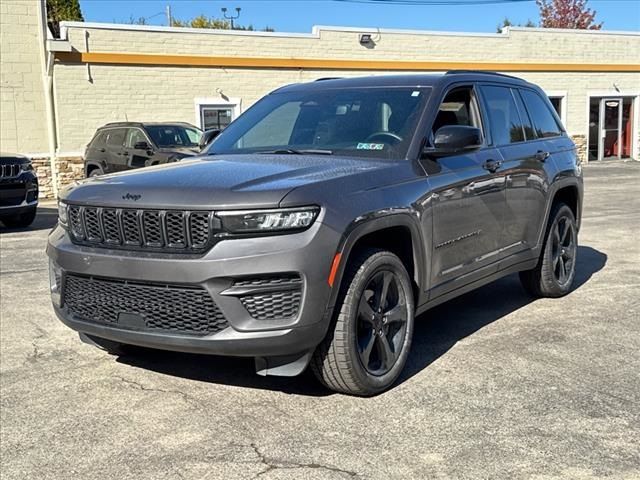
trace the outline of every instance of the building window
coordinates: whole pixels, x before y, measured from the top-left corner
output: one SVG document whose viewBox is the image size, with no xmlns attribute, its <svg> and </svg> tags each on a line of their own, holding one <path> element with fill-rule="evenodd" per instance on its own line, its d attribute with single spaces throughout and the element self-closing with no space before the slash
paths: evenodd
<svg viewBox="0 0 640 480">
<path fill-rule="evenodd" d="M 550 100 L 555 110 L 560 117 L 562 116 L 562 107 L 561 109 L 562 103 L 562 97 L 550 97 Z"/>
<path fill-rule="evenodd" d="M 566 129 L 567 116 L 567 92 L 563 91 L 545 91 L 553 107 L 557 113 Z"/>
<path fill-rule="evenodd" d="M 236 98 L 218 97 L 210 98 L 195 98 L 195 110 L 196 124 L 204 131 L 214 129 L 224 130 L 240 113 L 240 99 Z"/>
<path fill-rule="evenodd" d="M 207 106 L 201 105 L 200 110 L 201 117 L 200 122 L 202 130 L 218 129 L 223 130 L 231 122 L 233 109 L 229 107 Z"/>
</svg>

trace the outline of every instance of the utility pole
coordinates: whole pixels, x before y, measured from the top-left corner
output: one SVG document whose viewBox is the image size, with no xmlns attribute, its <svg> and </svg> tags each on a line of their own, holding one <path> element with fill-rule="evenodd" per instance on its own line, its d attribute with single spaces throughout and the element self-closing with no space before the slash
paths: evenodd
<svg viewBox="0 0 640 480">
<path fill-rule="evenodd" d="M 166 7 L 167 26 L 171 27 L 172 25 L 171 6 L 168 4 Z"/>
<path fill-rule="evenodd" d="M 241 9 L 240 7 L 235 7 L 236 15 L 231 15 L 227 16 L 227 7 L 222 7 L 221 10 L 225 19 L 230 20 L 231 28 L 233 31 L 234 27 L 234 20 L 239 18 Z"/>
</svg>

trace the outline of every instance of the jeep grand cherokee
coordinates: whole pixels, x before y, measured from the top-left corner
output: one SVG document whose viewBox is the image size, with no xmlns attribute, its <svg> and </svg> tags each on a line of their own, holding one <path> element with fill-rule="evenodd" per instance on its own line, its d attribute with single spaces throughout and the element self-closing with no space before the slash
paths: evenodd
<svg viewBox="0 0 640 480">
<path fill-rule="evenodd" d="M 326 80 L 283 87 L 260 100 L 219 135 L 205 157 L 138 171 L 93 178 L 65 190 L 59 202 L 59 225 L 48 238 L 53 306 L 60 319 L 89 342 L 115 352 L 130 344 L 170 350 L 254 357 L 258 374 L 297 375 L 310 365 L 318 379 L 332 390 L 368 396 L 388 388 L 397 379 L 408 357 L 416 314 L 510 273 L 519 272 L 525 289 L 536 296 L 559 297 L 569 292 L 574 278 L 582 197 L 582 177 L 575 147 L 541 89 L 520 79 L 497 74 L 458 71 L 440 75 L 408 75 Z"/>
</svg>

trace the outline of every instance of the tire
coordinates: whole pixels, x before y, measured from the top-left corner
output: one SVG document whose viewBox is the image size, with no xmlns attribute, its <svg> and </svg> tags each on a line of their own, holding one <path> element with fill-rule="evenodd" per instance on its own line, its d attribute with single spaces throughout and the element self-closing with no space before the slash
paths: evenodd
<svg viewBox="0 0 640 480">
<path fill-rule="evenodd" d="M 543 246 L 538 263 L 534 269 L 520 272 L 520 280 L 526 291 L 533 296 L 538 297 L 558 298 L 570 293 L 575 276 L 575 269 L 577 257 L 578 234 L 575 217 L 571 209 L 565 203 L 557 203 L 552 208 L 545 234 Z"/>
<path fill-rule="evenodd" d="M 37 210 L 37 208 L 33 208 L 25 212 L 15 215 L 13 215 L 2 218 L 2 222 L 9 228 L 25 228 L 31 225 L 35 219 Z"/>
<path fill-rule="evenodd" d="M 349 261 L 336 306 L 333 320 L 326 337 L 316 349 L 311 362 L 312 371 L 322 384 L 333 391 L 360 396 L 371 396 L 388 389 L 397 379 L 404 367 L 409 353 L 414 327 L 414 304 L 412 283 L 405 267 L 399 258 L 391 252 L 380 249 L 367 249 Z M 387 292 L 383 298 L 384 284 Z"/>
<path fill-rule="evenodd" d="M 90 178 L 100 176 L 104 174 L 104 173 L 101 168 L 97 167 L 97 168 L 92 169 L 87 176 L 87 178 Z"/>
</svg>

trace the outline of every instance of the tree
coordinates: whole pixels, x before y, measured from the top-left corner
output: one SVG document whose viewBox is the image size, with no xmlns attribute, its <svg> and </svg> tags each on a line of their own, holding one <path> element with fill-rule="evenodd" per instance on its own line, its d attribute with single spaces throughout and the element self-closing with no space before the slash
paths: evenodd
<svg viewBox="0 0 640 480">
<path fill-rule="evenodd" d="M 559 28 L 578 29 L 601 30 L 603 23 L 595 23 L 595 19 L 596 11 L 587 8 L 587 0 L 536 0 L 540 13 L 541 21 L 540 26 L 546 28 Z"/>
<path fill-rule="evenodd" d="M 84 21 L 78 0 L 46 0 L 47 12 L 47 22 L 51 31 L 55 37 L 59 37 L 60 33 L 59 24 L 62 21 Z"/>
<path fill-rule="evenodd" d="M 501 33 L 502 29 L 506 27 L 514 26 L 518 26 L 518 27 L 522 26 L 527 27 L 536 27 L 535 23 L 529 19 L 527 21 L 524 25 L 517 23 L 519 24 L 514 24 L 509 18 L 505 17 L 502 22 L 502 23 L 497 25 L 496 29 L 497 33 Z"/>
<path fill-rule="evenodd" d="M 225 30 L 232 29 L 231 24 L 229 20 L 212 17 L 208 17 L 202 14 L 192 19 L 184 21 L 185 20 L 172 19 L 171 26 L 178 27 L 202 28 L 215 29 L 221 29 Z M 254 31 L 253 25 L 243 26 L 234 24 L 233 29 L 236 30 Z M 273 29 L 267 26 L 263 31 L 274 31 Z"/>
</svg>

